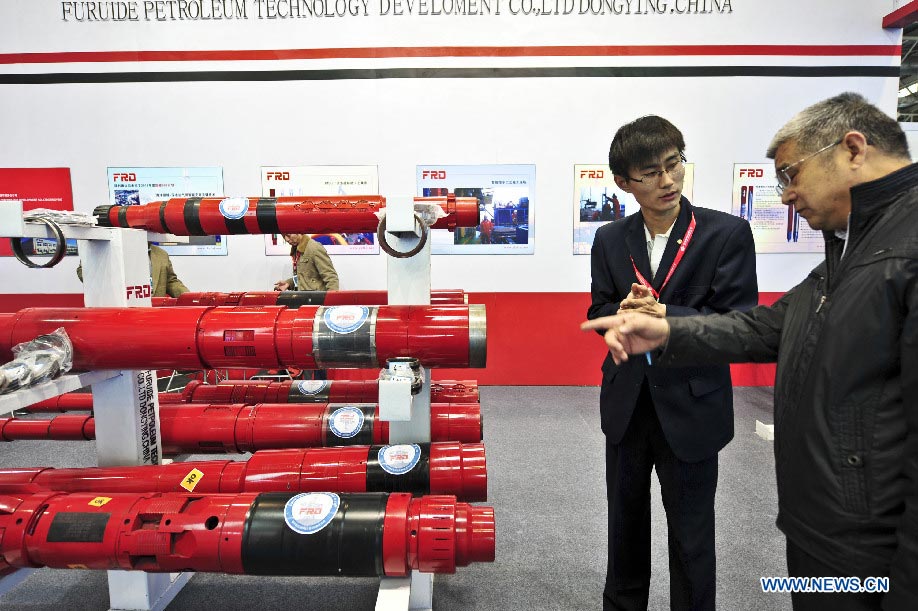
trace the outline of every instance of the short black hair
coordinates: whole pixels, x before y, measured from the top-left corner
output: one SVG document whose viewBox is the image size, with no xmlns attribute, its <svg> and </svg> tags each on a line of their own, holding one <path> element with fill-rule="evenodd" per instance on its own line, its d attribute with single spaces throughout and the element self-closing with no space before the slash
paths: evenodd
<svg viewBox="0 0 918 611">
<path fill-rule="evenodd" d="M 657 163 L 660 156 L 675 148 L 683 155 L 685 148 L 684 138 L 680 130 L 664 118 L 654 115 L 646 115 L 622 126 L 617 131 L 610 146 L 609 155 L 609 166 L 614 175 L 627 177 L 631 168 L 647 166 Z"/>
</svg>

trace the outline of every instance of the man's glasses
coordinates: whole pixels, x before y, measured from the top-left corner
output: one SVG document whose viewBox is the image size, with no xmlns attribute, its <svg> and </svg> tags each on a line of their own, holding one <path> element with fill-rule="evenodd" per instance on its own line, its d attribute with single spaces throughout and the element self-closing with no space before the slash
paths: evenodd
<svg viewBox="0 0 918 611">
<path fill-rule="evenodd" d="M 793 163 L 776 170 L 777 183 L 776 190 L 778 195 L 782 195 L 783 193 L 793 180 L 795 176 L 799 173 L 799 169 L 792 174 L 788 171 L 799 166 L 806 161 L 840 144 L 844 140 L 842 138 Z"/>
<path fill-rule="evenodd" d="M 664 173 L 668 174 L 674 181 L 681 180 L 684 176 L 685 172 L 684 157 L 680 155 L 680 158 L 668 164 L 663 169 L 648 172 L 641 174 L 639 178 L 633 178 L 629 176 L 627 178 L 632 181 L 641 183 L 647 186 L 659 185 Z"/>
</svg>

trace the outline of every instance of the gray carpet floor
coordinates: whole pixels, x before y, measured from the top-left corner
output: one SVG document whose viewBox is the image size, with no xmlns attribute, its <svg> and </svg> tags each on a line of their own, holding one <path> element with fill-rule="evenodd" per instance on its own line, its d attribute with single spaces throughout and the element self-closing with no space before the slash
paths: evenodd
<svg viewBox="0 0 918 611">
<path fill-rule="evenodd" d="M 497 557 L 494 564 L 478 564 L 458 569 L 456 574 L 434 577 L 434 608 L 438 611 L 502 610 L 553 611 L 600 609 L 605 570 L 606 528 L 603 446 L 598 414 L 598 387 L 486 387 L 481 389 L 489 474 L 489 504 L 495 508 L 497 527 Z M 738 388 L 736 394 L 736 438 L 720 453 L 720 474 L 717 498 L 718 608 L 726 610 L 790 610 L 789 596 L 762 593 L 758 577 L 786 575 L 783 537 L 774 525 L 777 507 L 772 443 L 755 436 L 755 419 L 771 422 L 771 388 Z M 374 609 L 378 580 L 372 579 L 283 578 L 196 574 L 168 608 L 172 611 L 223 611 L 265 609 L 327 611 L 356 611 Z M 14 611 L 107 610 L 108 594 L 104 572 L 40 569 L 0 599 L 0 609 Z M 74 442 L 15 442 L 0 445 L 0 468 L 36 466 L 94 466 L 94 444 Z M 669 609 L 665 516 L 656 482 L 652 494 L 653 546 L 650 609 Z"/>
</svg>

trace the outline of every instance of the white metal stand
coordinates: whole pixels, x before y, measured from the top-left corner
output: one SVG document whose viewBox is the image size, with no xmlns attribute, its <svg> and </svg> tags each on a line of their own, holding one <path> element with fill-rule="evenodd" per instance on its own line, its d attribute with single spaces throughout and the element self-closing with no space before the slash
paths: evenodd
<svg viewBox="0 0 918 611">
<path fill-rule="evenodd" d="M 430 442 L 430 375 L 427 371 L 421 391 L 416 395 L 405 394 L 405 385 L 411 386 L 406 382 L 380 380 L 379 405 L 379 419 L 389 421 L 389 443 Z M 420 252 L 410 258 L 387 258 L 388 305 L 429 305 L 431 288 L 430 275 L 431 240 L 430 236 Z M 382 577 L 375 611 L 432 610 L 433 574 L 414 571 L 405 578 Z M 413 198 L 389 198 L 386 205 L 387 243 L 400 252 L 406 252 L 417 246 L 421 229 L 416 225 Z"/>
<path fill-rule="evenodd" d="M 159 431 L 158 400 L 153 371 L 118 371 L 74 375 L 77 381 L 91 380 L 96 428 L 98 464 L 102 466 L 155 464 L 161 463 L 161 441 Z M 147 245 L 147 233 L 139 230 L 85 226 L 60 225 L 66 237 L 76 238 L 83 266 L 85 306 L 150 307 L 152 290 Z M 190 578 L 190 574 L 152 574 L 141 572 L 108 571 L 108 579 L 111 610 L 151 610 L 164 608 Z M 0 202 L 0 237 L 52 237 L 46 226 L 22 222 L 22 202 Z M 42 385 L 22 391 L 20 407 L 48 397 Z M 63 379 L 54 381 L 56 390 L 66 391 L 70 383 Z"/>
</svg>

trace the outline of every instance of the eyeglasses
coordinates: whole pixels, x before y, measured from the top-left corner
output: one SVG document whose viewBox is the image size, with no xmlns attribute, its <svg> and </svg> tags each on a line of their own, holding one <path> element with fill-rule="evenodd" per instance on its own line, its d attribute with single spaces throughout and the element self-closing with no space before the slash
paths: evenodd
<svg viewBox="0 0 918 611">
<path fill-rule="evenodd" d="M 684 177 L 685 171 L 685 157 L 680 155 L 680 158 L 668 164 L 663 169 L 648 172 L 641 174 L 639 178 L 634 178 L 627 176 L 628 180 L 641 183 L 647 186 L 652 186 L 659 183 L 662 178 L 664 173 L 668 174 L 674 181 L 680 180 Z"/>
<path fill-rule="evenodd" d="M 776 190 L 778 195 L 782 195 L 783 193 L 799 172 L 799 170 L 792 175 L 788 171 L 799 166 L 806 161 L 840 144 L 844 140 L 842 138 L 793 163 L 776 170 L 777 185 Z"/>
</svg>

